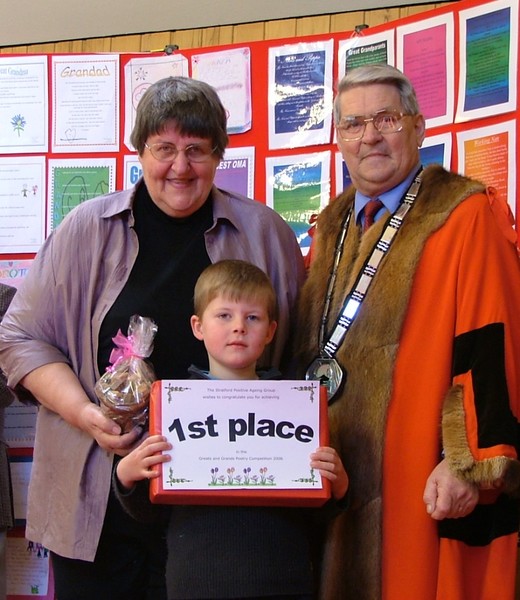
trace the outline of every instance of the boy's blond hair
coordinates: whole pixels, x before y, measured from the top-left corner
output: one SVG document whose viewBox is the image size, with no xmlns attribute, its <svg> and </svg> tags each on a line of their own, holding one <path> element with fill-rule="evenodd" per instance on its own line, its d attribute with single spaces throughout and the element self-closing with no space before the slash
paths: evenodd
<svg viewBox="0 0 520 600">
<path fill-rule="evenodd" d="M 268 275 L 258 267 L 245 261 L 226 259 L 212 264 L 202 272 L 197 281 L 194 292 L 194 312 L 200 319 L 210 302 L 220 295 L 232 301 L 251 300 L 264 302 L 270 322 L 276 320 L 277 306 L 276 294 Z"/>
</svg>

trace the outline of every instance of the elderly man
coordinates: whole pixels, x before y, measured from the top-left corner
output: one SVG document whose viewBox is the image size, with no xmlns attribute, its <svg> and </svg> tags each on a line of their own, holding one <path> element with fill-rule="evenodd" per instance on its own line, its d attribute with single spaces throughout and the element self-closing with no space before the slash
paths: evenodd
<svg viewBox="0 0 520 600">
<path fill-rule="evenodd" d="M 351 478 L 349 507 L 328 528 L 324 549 L 321 596 L 326 599 L 385 600 L 510 600 L 514 595 L 518 508 L 510 493 L 518 487 L 517 433 L 520 399 L 520 269 L 509 210 L 490 188 L 434 165 L 422 170 L 419 152 L 425 133 L 425 123 L 409 80 L 400 71 L 387 65 L 370 65 L 350 71 L 340 83 L 334 107 L 338 144 L 354 184 L 318 216 L 311 269 L 302 293 L 296 355 L 305 377 L 323 379 L 329 388 L 331 437 Z"/>
</svg>

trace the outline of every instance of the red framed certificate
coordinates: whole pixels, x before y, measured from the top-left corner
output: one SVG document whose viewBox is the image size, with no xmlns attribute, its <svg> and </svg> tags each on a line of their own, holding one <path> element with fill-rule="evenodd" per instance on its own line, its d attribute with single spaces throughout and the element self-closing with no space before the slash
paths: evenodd
<svg viewBox="0 0 520 600">
<path fill-rule="evenodd" d="M 330 483 L 310 468 L 310 455 L 317 447 L 328 445 L 327 392 L 315 381 L 287 380 L 279 381 L 247 380 L 161 380 L 153 384 L 150 401 L 150 433 L 164 434 L 172 445 L 171 461 L 160 466 L 161 476 L 150 481 L 150 498 L 153 503 L 179 504 L 251 505 L 320 506 L 330 497 Z"/>
</svg>

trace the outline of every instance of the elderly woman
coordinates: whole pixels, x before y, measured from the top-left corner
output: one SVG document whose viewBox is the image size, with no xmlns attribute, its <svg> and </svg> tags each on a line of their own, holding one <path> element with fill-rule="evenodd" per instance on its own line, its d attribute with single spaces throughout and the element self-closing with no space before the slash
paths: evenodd
<svg viewBox="0 0 520 600">
<path fill-rule="evenodd" d="M 0 332 L 0 364 L 8 376 L 9 386 L 26 388 L 40 404 L 28 504 L 27 537 L 51 549 L 58 600 L 163 599 L 164 536 L 161 528 L 153 529 L 132 521 L 113 499 L 110 489 L 112 460 L 129 452 L 141 432 L 136 430 L 122 434 L 120 428 L 103 414 L 94 395 L 95 382 L 108 366 L 113 337 L 119 329 L 126 333 L 131 315 L 138 314 L 152 318 L 159 327 L 151 359 L 158 379 L 186 378 L 189 364 L 207 364 L 203 345 L 192 336 L 190 326 L 193 290 L 197 277 L 206 266 L 223 258 L 244 259 L 257 265 L 270 276 L 278 296 L 280 325 L 265 364 L 278 365 L 290 330 L 289 318 L 304 274 L 301 254 L 292 231 L 278 215 L 259 202 L 214 187 L 214 174 L 228 142 L 225 111 L 214 89 L 202 82 L 174 76 L 153 84 L 141 98 L 131 139 L 143 167 L 143 177 L 134 188 L 93 199 L 77 207 L 46 240 L 2 324 Z"/>
</svg>

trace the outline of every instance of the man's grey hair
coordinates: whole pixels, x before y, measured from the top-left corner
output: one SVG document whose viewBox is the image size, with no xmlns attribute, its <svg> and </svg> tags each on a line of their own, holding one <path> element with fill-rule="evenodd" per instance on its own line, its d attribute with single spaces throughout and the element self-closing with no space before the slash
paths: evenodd
<svg viewBox="0 0 520 600">
<path fill-rule="evenodd" d="M 411 115 L 416 115 L 420 113 L 420 110 L 415 91 L 409 79 L 398 69 L 392 66 L 382 63 L 366 65 L 349 70 L 345 76 L 339 81 L 337 93 L 334 102 L 334 121 L 337 126 L 341 119 L 341 114 L 340 97 L 346 91 L 356 87 L 377 84 L 384 84 L 393 85 L 399 92 L 403 113 Z"/>
</svg>

